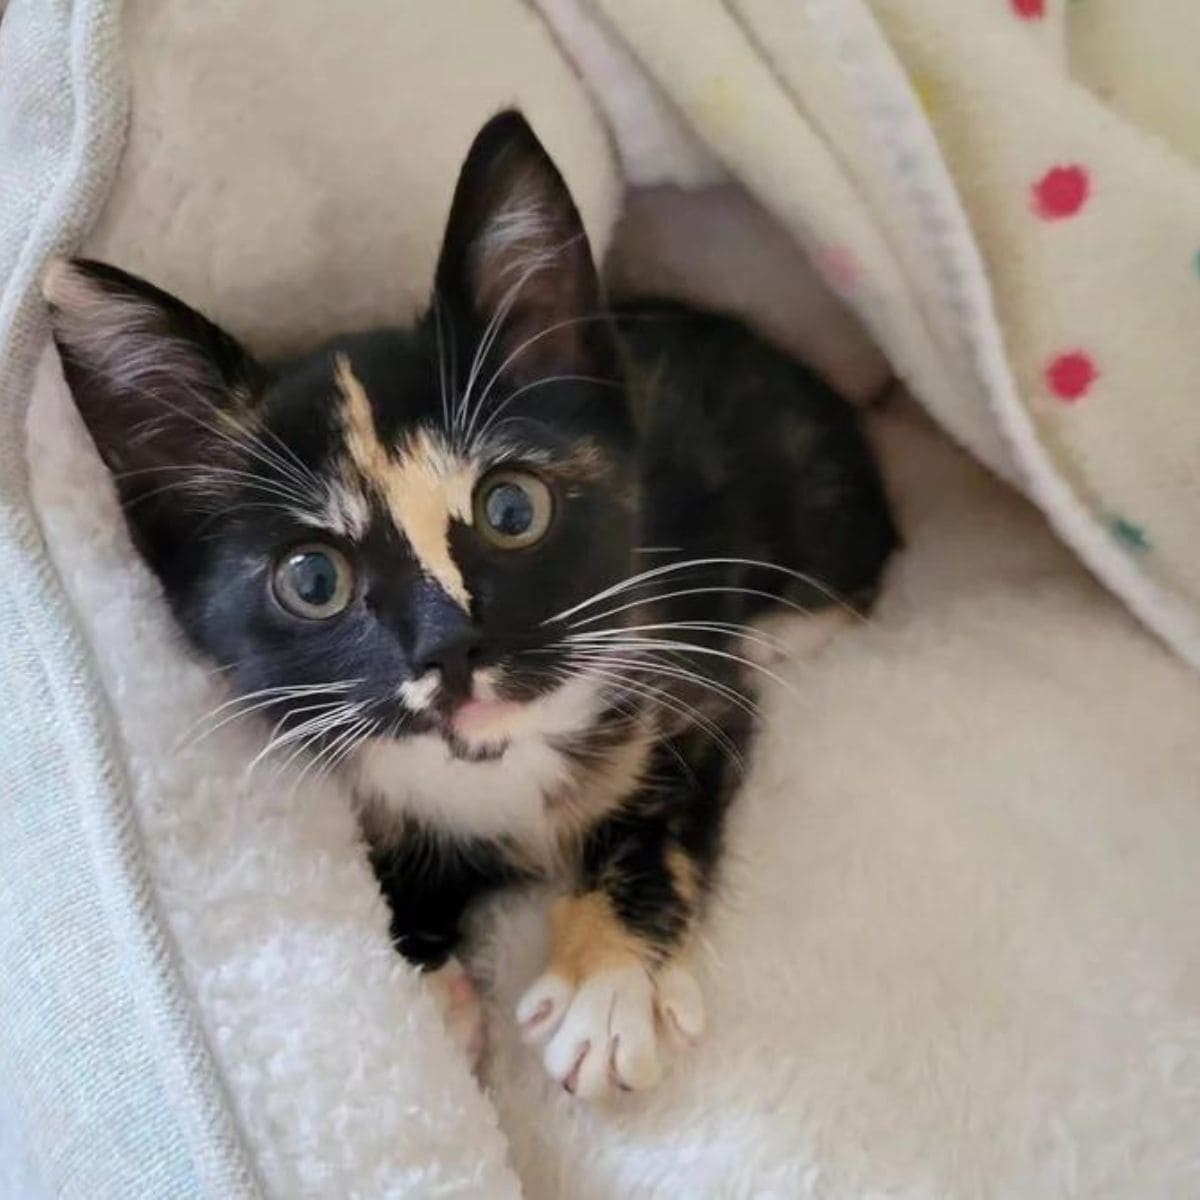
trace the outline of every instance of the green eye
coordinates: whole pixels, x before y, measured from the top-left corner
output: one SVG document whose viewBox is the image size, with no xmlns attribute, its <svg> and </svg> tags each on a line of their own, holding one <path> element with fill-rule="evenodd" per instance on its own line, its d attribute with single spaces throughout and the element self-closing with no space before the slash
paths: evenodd
<svg viewBox="0 0 1200 1200">
<path fill-rule="evenodd" d="M 539 477 L 529 472 L 517 470 L 498 470 L 487 475 L 476 488 L 474 500 L 475 519 L 482 536 L 501 549 L 518 549 L 533 545 L 544 537 L 550 526 L 553 515 L 553 498 L 549 488 Z"/>
<path fill-rule="evenodd" d="M 353 595 L 354 585 L 353 572 L 347 559 L 341 552 L 327 545 L 314 544 L 301 546 L 289 552 L 278 561 L 273 576 L 274 593 L 281 606 L 296 616 L 317 620 L 329 619 L 348 607 Z"/>
</svg>

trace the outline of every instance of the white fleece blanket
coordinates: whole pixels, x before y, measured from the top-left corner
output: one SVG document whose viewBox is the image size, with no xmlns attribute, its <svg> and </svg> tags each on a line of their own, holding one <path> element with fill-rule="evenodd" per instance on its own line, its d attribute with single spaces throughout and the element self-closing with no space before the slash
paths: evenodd
<svg viewBox="0 0 1200 1200">
<path fill-rule="evenodd" d="M 389 944 L 385 911 L 343 796 L 266 770 L 246 773 L 257 747 L 253 730 L 230 723 L 198 741 L 198 723 L 227 697 L 216 680 L 184 652 L 154 585 L 131 551 L 107 479 L 76 419 L 52 354 L 42 363 L 31 404 L 29 462 L 36 506 L 117 716 L 156 900 L 258 1176 L 270 1195 L 283 1197 L 516 1196 L 495 1112 L 452 1050 L 433 1005 Z M 505 103 L 521 102 L 573 179 L 582 214 L 602 246 L 618 192 L 600 123 L 539 20 L 518 3 L 410 5 L 357 5 L 353 19 L 333 23 L 322 1 L 269 0 L 247 21 L 240 6 L 196 6 L 188 0 L 129 0 L 124 18 L 132 97 L 129 131 L 109 201 L 82 250 L 152 276 L 237 329 L 262 354 L 284 352 L 335 329 L 404 321 L 425 298 L 460 159 L 481 121 Z M 436 88 L 440 108 L 431 122 L 428 96 Z"/>
<path fill-rule="evenodd" d="M 682 160 L 687 178 L 698 175 L 697 147 L 750 190 L 810 253 L 826 278 L 866 323 L 919 398 L 966 447 L 1023 488 L 1092 570 L 1179 653 L 1200 666 L 1200 561 L 1194 545 L 1200 494 L 1194 483 L 1200 440 L 1194 397 L 1200 357 L 1193 331 L 1200 322 L 1200 171 L 1196 153 L 1194 60 L 1200 45 L 1200 12 L 1193 0 L 1124 4 L 1117 0 L 807 0 L 542 0 L 611 116 L 627 161 L 642 169 L 647 144 Z M 650 138 L 628 110 L 631 95 L 644 113 L 651 83 L 613 87 L 619 54 L 640 65 L 672 105 L 669 136 Z"/>
<path fill-rule="evenodd" d="M 511 1034 L 511 1002 L 540 964 L 539 899 L 506 903 L 483 925 L 493 1044 L 485 1096 L 453 1054 L 431 1005 L 387 945 L 384 914 L 342 798 L 327 788 L 247 770 L 254 734 L 232 724 L 197 742 L 189 731 L 222 698 L 217 682 L 184 652 L 121 530 L 114 504 L 49 358 L 34 395 L 30 461 L 43 520 L 118 715 L 157 896 L 241 1130 L 269 1194 L 281 1196 L 768 1196 L 861 1197 L 1190 1195 L 1200 1191 L 1200 954 L 1194 932 L 1200 837 L 1200 693 L 1193 678 L 1078 567 L 1037 515 L 902 408 L 874 419 L 908 541 L 876 616 L 798 669 L 799 697 L 770 696 L 770 721 L 733 826 L 727 884 L 710 926 L 705 974 L 712 1024 L 704 1042 L 658 1091 L 608 1110 L 585 1111 L 554 1090 Z M 382 319 L 424 292 L 457 158 L 486 110 L 517 95 L 563 164 L 593 230 L 604 233 L 616 193 L 600 126 L 533 15 L 516 5 L 362 8 L 331 27 L 324 5 L 271 0 L 252 23 L 184 0 L 137 0 L 129 6 L 134 121 L 111 203 L 85 249 L 155 275 L 269 351 L 341 324 Z M 432 123 L 421 105 L 435 84 L 451 96 Z"/>
</svg>

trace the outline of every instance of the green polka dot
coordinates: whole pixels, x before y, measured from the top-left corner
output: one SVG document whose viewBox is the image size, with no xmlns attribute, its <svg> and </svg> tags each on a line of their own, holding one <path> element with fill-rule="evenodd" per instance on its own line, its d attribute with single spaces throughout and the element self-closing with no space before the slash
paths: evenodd
<svg viewBox="0 0 1200 1200">
<path fill-rule="evenodd" d="M 1139 553 L 1146 553 L 1152 549 L 1152 545 L 1144 529 L 1122 517 L 1111 517 L 1108 523 L 1110 531 L 1117 540 L 1129 550 Z"/>
</svg>

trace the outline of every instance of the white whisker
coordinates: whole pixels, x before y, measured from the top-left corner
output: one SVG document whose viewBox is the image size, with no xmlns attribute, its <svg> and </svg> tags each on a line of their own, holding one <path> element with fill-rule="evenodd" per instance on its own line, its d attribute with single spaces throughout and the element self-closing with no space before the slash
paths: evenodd
<svg viewBox="0 0 1200 1200">
<path fill-rule="evenodd" d="M 683 589 L 639 598 L 614 608 L 590 615 L 570 624 L 568 628 L 577 629 L 599 620 L 641 607 L 664 603 L 668 600 L 706 594 L 734 594 L 767 599 L 791 609 L 799 615 L 811 615 L 812 610 L 788 597 L 758 589 L 746 588 L 734 585 L 715 585 Z"/>
<path fill-rule="evenodd" d="M 470 435 L 469 448 L 474 451 L 496 425 L 498 418 L 520 396 L 536 388 L 556 383 L 571 382 L 580 382 L 615 388 L 621 387 L 616 382 L 589 375 L 575 374 L 561 374 L 541 378 L 523 385 L 511 393 L 493 409 L 479 429 Z"/>
<path fill-rule="evenodd" d="M 610 586 L 544 620 L 543 625 L 563 620 L 591 606 L 650 581 L 678 571 L 697 569 L 710 566 L 741 566 L 774 571 L 812 587 L 832 601 L 856 616 L 860 615 L 830 589 L 810 575 L 767 561 L 736 557 L 712 557 L 694 559 L 652 568 Z"/>
<path fill-rule="evenodd" d="M 665 676 L 710 692 L 729 702 L 756 719 L 761 716 L 761 711 L 752 700 L 732 686 L 677 664 L 673 658 L 668 664 L 656 658 L 638 658 L 635 651 L 631 657 L 622 657 L 622 653 L 632 653 L 619 651 L 615 654 L 600 649 L 592 660 L 577 654 L 571 655 L 576 661 L 597 663 L 601 665 L 609 663 L 631 670 Z"/>
<path fill-rule="evenodd" d="M 747 658 L 733 653 L 678 640 L 642 638 L 637 636 L 641 632 L 654 630 L 656 626 L 634 627 L 625 630 L 593 631 L 583 634 L 570 635 L 565 640 L 573 644 L 594 645 L 610 644 L 626 648 L 644 646 L 648 649 L 671 649 L 690 654 L 699 654 L 735 663 L 764 675 L 791 693 L 797 693 L 794 685 L 768 668 Z"/>
<path fill-rule="evenodd" d="M 724 731 L 702 712 L 678 697 L 643 680 L 634 681 L 601 667 L 590 665 L 586 669 L 599 678 L 608 680 L 610 684 L 641 698 L 665 708 L 689 724 L 695 725 L 719 744 L 736 763 L 740 771 L 744 768 L 742 756 Z"/>
</svg>

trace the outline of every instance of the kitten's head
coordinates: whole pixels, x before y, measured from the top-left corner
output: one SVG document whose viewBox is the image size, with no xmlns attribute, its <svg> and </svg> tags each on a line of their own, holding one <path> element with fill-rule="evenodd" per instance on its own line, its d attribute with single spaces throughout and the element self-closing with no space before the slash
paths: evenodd
<svg viewBox="0 0 1200 1200">
<path fill-rule="evenodd" d="M 469 151 L 453 199 L 430 310 L 414 328 L 343 337 L 283 369 L 261 367 L 226 334 L 177 299 L 112 267 L 81 261 L 56 264 L 46 279 L 55 335 L 79 410 L 114 478 L 130 530 L 192 640 L 227 671 L 239 691 L 263 695 L 267 716 L 327 736 L 441 734 L 457 755 L 495 755 L 517 730 L 535 731 L 569 692 L 580 721 L 579 682 L 562 691 L 573 667 L 559 640 L 566 630 L 560 614 L 629 573 L 637 505 L 631 420 L 583 226 L 563 181 L 522 116 L 510 111 L 488 122 Z"/>
</svg>

